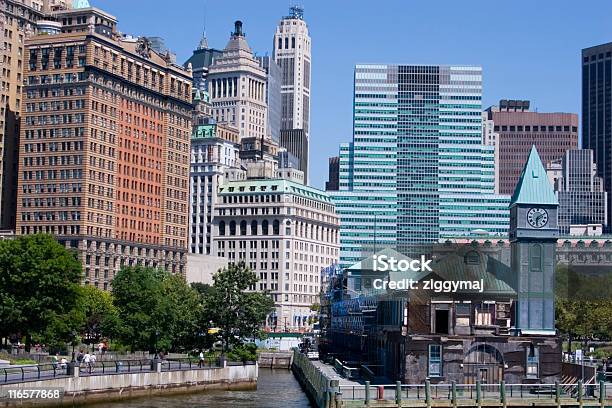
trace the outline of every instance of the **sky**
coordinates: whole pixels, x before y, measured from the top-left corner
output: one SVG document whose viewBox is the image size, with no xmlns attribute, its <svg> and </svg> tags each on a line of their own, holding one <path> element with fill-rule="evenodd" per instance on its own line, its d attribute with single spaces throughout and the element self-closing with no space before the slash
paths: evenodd
<svg viewBox="0 0 612 408">
<path fill-rule="evenodd" d="M 612 41 L 612 0 L 516 0 L 507 2 L 472 0 L 462 1 L 440 0 L 300 0 L 312 40 L 312 81 L 311 100 L 310 181 L 313 186 L 323 188 L 328 173 L 328 157 L 338 154 L 338 144 L 352 140 L 352 98 L 354 65 L 360 63 L 415 64 L 460 64 L 479 65 L 483 67 L 483 109 L 503 99 L 531 99 L 531 107 L 540 111 L 580 113 L 580 54 L 582 48 Z M 196 47 L 205 28 L 210 47 L 224 49 L 233 27 L 233 22 L 240 18 L 251 49 L 259 55 L 271 54 L 274 31 L 280 18 L 288 13 L 292 0 L 90 0 L 90 4 L 117 16 L 120 31 L 128 34 L 164 37 L 167 46 L 177 54 L 177 62 L 183 63 Z"/>
</svg>

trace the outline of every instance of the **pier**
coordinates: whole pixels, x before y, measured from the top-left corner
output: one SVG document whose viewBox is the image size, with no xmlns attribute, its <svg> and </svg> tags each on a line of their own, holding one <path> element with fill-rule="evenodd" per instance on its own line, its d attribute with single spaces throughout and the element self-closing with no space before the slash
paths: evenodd
<svg viewBox="0 0 612 408">
<path fill-rule="evenodd" d="M 378 407 L 382 408 L 403 407 L 453 407 L 558 407 L 598 407 L 603 408 L 612 406 L 612 384 L 602 382 L 586 385 L 579 381 L 575 383 L 533 384 L 507 384 L 503 381 L 498 384 L 486 384 L 478 382 L 474 384 L 432 384 L 429 380 L 422 384 L 403 384 L 399 382 L 395 384 L 372 385 L 369 381 L 362 382 L 342 377 L 344 370 L 342 366 L 325 364 L 319 361 L 311 361 L 298 351 L 294 351 L 292 370 L 314 405 L 319 408 Z"/>
</svg>

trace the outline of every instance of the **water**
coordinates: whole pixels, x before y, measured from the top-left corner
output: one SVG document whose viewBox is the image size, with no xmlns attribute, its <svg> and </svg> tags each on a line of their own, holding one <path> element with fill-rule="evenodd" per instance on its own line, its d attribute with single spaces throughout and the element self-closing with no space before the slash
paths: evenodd
<svg viewBox="0 0 612 408">
<path fill-rule="evenodd" d="M 104 403 L 103 407 L 116 408 L 205 408 L 211 407 L 218 408 L 239 408 L 243 407 L 256 408 L 307 408 L 311 406 L 306 395 L 293 375 L 291 371 L 278 369 L 274 370 L 260 368 L 257 389 L 250 391 L 205 391 L 193 394 L 170 396 L 158 396 L 140 399 L 135 399 L 112 403 Z M 101 406 L 97 404 L 92 407 Z"/>
</svg>

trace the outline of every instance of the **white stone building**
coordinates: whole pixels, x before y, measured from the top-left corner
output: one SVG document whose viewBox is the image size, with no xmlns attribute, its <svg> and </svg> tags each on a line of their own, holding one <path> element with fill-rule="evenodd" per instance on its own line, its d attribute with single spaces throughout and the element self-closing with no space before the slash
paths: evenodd
<svg viewBox="0 0 612 408">
<path fill-rule="evenodd" d="M 335 211 L 335 207 L 326 193 L 291 180 L 296 179 L 292 172 L 284 172 L 274 179 L 253 179 L 225 183 L 220 186 L 213 221 L 213 255 L 227 258 L 230 263 L 243 262 L 257 273 L 260 280 L 252 290 L 269 291 L 275 301 L 276 309 L 268 318 L 266 324 L 272 330 L 303 330 L 308 327 L 309 317 L 313 315 L 310 306 L 318 302 L 321 286 L 321 274 L 323 269 L 338 262 L 339 250 L 339 219 Z M 290 179 L 280 178 L 281 175 Z"/>
<path fill-rule="evenodd" d="M 216 58 L 209 68 L 207 78 L 213 117 L 219 123 L 226 123 L 237 128 L 241 139 L 245 137 L 267 137 L 267 114 L 266 91 L 267 73 L 254 56 L 248 44 L 242 31 L 242 22 L 236 20 L 235 28 L 221 57 Z"/>
<path fill-rule="evenodd" d="M 311 41 L 307 24 L 303 19 L 303 8 L 294 5 L 290 10 L 290 15 L 282 18 L 277 27 L 274 38 L 274 59 L 281 69 L 281 129 L 303 129 L 308 138 L 310 131 L 310 101 L 311 79 Z"/>
</svg>

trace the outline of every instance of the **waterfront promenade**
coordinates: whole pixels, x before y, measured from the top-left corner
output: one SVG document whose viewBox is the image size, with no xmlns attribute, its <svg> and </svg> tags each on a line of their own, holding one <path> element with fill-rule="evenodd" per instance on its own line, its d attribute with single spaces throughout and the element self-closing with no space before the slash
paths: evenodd
<svg viewBox="0 0 612 408">
<path fill-rule="evenodd" d="M 6 407 L 17 406 L 68 406 L 77 403 L 82 404 L 92 402 L 105 401 L 160 394 L 192 392 L 207 389 L 256 389 L 258 370 L 258 363 L 233 363 L 222 361 L 218 364 L 199 367 L 198 363 L 186 360 L 141 360 L 97 363 L 91 373 L 84 367 L 48 369 L 50 365 L 34 366 L 1 369 L 3 375 L 0 379 L 0 406 Z M 61 397 L 47 400 L 15 398 L 9 390 L 35 390 L 38 389 L 61 389 Z"/>
</svg>

